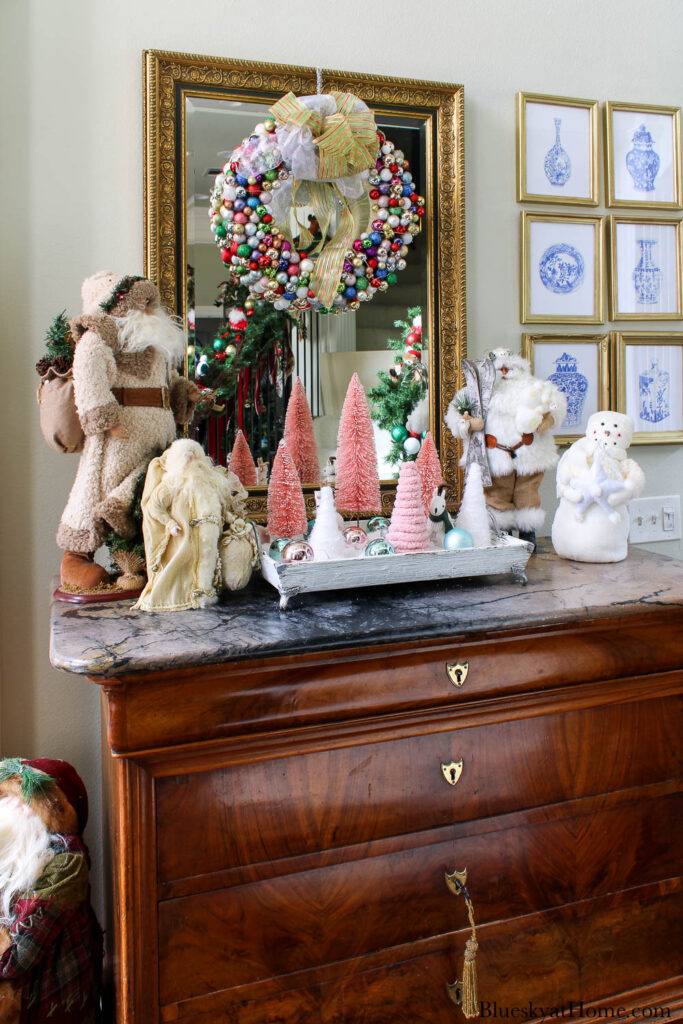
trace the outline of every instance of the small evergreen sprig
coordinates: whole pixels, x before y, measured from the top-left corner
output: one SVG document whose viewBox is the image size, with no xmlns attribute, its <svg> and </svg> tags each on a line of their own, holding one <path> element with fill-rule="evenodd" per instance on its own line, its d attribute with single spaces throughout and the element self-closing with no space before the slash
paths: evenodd
<svg viewBox="0 0 683 1024">
<path fill-rule="evenodd" d="M 128 275 L 118 281 L 111 295 L 105 300 L 100 303 L 100 308 L 106 313 L 110 313 L 131 289 L 136 282 L 146 280 L 140 276 Z"/>
<path fill-rule="evenodd" d="M 59 373 L 64 373 L 69 370 L 73 362 L 73 351 L 74 345 L 65 309 L 55 317 L 45 334 L 46 354 L 36 363 L 36 369 L 39 375 L 43 376 L 51 367 Z"/>
<path fill-rule="evenodd" d="M 17 776 L 21 779 L 21 796 L 27 804 L 37 797 L 45 793 L 49 787 L 55 784 L 52 777 L 34 768 L 19 758 L 8 758 L 0 763 L 0 783 L 4 782 L 10 778 Z"/>
</svg>

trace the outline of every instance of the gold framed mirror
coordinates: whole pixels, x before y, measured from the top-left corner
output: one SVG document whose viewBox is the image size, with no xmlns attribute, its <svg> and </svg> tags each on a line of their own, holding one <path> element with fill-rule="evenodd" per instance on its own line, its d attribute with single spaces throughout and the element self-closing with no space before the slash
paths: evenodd
<svg viewBox="0 0 683 1024">
<path fill-rule="evenodd" d="M 464 94 L 462 86 L 322 69 L 323 91 L 352 92 L 373 109 L 378 126 L 399 137 L 401 146 L 411 147 L 420 192 L 425 198 L 423 229 L 407 264 L 415 257 L 411 282 L 377 296 L 358 311 L 324 319 L 311 313 L 302 365 L 317 366 L 312 410 L 324 442 L 333 444 L 334 419 L 347 382 L 339 376 L 357 368 L 366 387 L 382 349 L 387 357 L 386 340 L 395 335 L 396 307 L 420 306 L 429 362 L 429 426 L 438 449 L 451 503 L 460 493 L 457 443 L 443 423 L 445 408 L 460 385 L 460 363 L 466 352 L 464 135 Z M 144 96 L 144 273 L 158 284 L 165 306 L 188 322 L 188 265 L 194 268 L 192 279 L 194 324 L 210 330 L 214 287 L 227 276 L 209 229 L 208 209 L 213 177 L 233 147 L 264 117 L 264 111 L 284 94 L 309 95 L 316 92 L 316 69 L 149 50 L 143 52 Z M 255 519 L 266 517 L 266 486 L 250 487 L 248 509 Z M 392 511 L 396 480 L 380 471 L 383 512 Z M 314 485 L 303 482 L 308 510 L 315 509 Z M 297 326 L 293 340 L 294 359 L 300 358 L 301 334 Z M 360 313 L 373 315 L 361 324 Z"/>
</svg>

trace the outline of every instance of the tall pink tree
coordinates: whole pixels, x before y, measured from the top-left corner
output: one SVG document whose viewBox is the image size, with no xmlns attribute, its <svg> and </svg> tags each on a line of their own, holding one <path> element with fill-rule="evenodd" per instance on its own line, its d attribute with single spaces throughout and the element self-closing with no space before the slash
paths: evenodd
<svg viewBox="0 0 683 1024">
<path fill-rule="evenodd" d="M 416 464 L 421 483 L 422 500 L 425 514 L 429 514 L 429 508 L 434 489 L 443 483 L 442 475 L 438 453 L 430 431 L 428 431 L 416 460 Z"/>
<path fill-rule="evenodd" d="M 351 512 L 358 517 L 365 513 L 375 513 L 381 511 L 381 503 L 376 451 L 370 411 L 367 398 L 358 374 L 354 373 L 349 384 L 341 414 L 337 442 L 336 477 L 336 506 L 339 511 Z"/>
<path fill-rule="evenodd" d="M 430 546 L 428 523 L 423 507 L 421 481 L 415 462 L 404 462 L 400 469 L 397 491 L 389 529 L 386 538 L 397 553 L 413 552 L 428 550 Z"/>
<path fill-rule="evenodd" d="M 268 489 L 267 503 L 268 511 L 268 528 L 271 538 L 290 538 L 306 533 L 308 523 L 303 493 L 297 470 L 285 441 L 281 439 L 272 467 Z"/>
<path fill-rule="evenodd" d="M 284 430 L 284 438 L 302 483 L 318 483 L 320 479 L 319 457 L 314 432 L 313 420 L 306 393 L 300 378 L 296 377 L 287 407 Z"/>
<path fill-rule="evenodd" d="M 234 473 L 245 487 L 254 486 L 257 484 L 257 470 L 250 450 L 243 432 L 240 428 L 237 433 L 230 457 L 229 466 L 230 471 Z"/>
</svg>

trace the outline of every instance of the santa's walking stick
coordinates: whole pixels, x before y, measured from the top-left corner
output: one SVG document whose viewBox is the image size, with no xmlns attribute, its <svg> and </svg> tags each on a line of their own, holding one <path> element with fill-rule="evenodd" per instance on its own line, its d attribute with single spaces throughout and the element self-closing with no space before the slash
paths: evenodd
<svg viewBox="0 0 683 1024">
<path fill-rule="evenodd" d="M 485 420 L 495 377 L 495 368 L 491 358 L 487 357 L 479 366 L 470 360 L 463 360 L 462 365 L 466 388 L 466 405 L 458 411 L 472 419 Z M 477 462 L 481 468 L 483 486 L 490 486 L 492 481 L 486 451 L 484 431 L 480 430 L 470 430 L 463 444 L 464 448 L 462 464 L 467 469 L 473 462 Z"/>
</svg>

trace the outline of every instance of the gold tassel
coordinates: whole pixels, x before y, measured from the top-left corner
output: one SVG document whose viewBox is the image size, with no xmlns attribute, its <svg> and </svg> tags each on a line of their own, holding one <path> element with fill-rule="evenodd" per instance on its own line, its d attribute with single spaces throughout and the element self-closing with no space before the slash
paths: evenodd
<svg viewBox="0 0 683 1024">
<path fill-rule="evenodd" d="M 462 1011 L 465 1017 L 470 1018 L 478 1017 L 480 1013 L 478 1004 L 476 958 L 478 943 L 472 939 L 467 939 L 464 960 L 461 1005 Z"/>
</svg>

